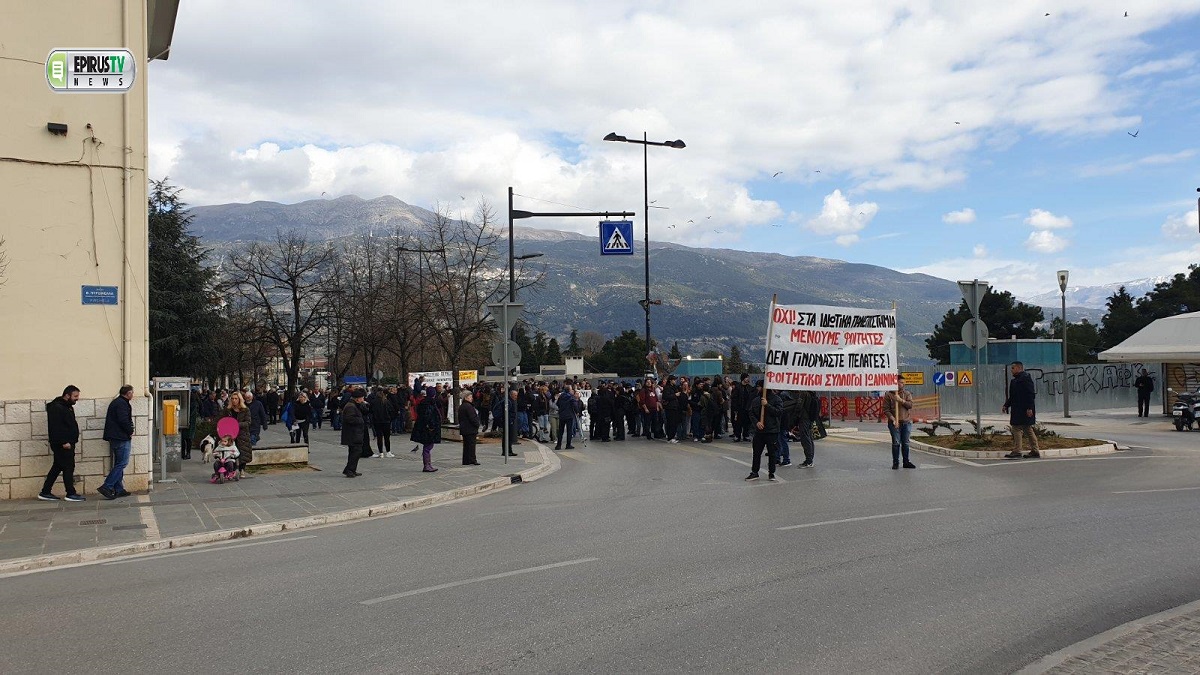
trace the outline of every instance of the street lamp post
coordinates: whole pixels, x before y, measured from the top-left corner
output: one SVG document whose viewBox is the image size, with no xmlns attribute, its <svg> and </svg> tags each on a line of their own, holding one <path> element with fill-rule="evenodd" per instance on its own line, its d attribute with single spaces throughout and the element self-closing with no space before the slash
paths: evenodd
<svg viewBox="0 0 1200 675">
<path fill-rule="evenodd" d="M 645 339 L 647 352 L 652 351 L 650 321 L 650 307 L 652 303 L 650 297 L 649 229 L 648 216 L 649 211 L 648 186 L 648 147 L 652 145 L 680 149 L 687 146 L 682 140 L 659 142 L 649 142 L 645 131 L 641 140 L 627 138 L 613 132 L 605 136 L 603 140 L 608 141 L 632 143 L 643 145 L 644 191 L 644 240 L 645 292 L 644 299 L 640 302 L 645 312 Z"/>
<path fill-rule="evenodd" d="M 1063 388 L 1063 417 L 1070 418 L 1069 403 L 1068 354 L 1066 308 L 1065 296 L 1069 274 L 1069 270 L 1059 270 L 1057 273 L 1059 286 L 1061 291 L 1062 307 L 1061 321 L 1062 325 L 1062 350 L 1063 372 L 1062 384 Z"/>
</svg>

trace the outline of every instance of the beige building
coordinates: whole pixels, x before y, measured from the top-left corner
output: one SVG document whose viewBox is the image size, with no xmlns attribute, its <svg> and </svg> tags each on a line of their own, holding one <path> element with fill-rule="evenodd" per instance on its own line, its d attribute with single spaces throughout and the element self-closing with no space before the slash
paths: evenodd
<svg viewBox="0 0 1200 675">
<path fill-rule="evenodd" d="M 70 383 L 82 389 L 75 411 L 81 430 L 75 477 L 79 491 L 93 494 L 112 463 L 102 433 L 106 406 L 124 382 L 133 385 L 136 432 L 125 483 L 129 490 L 147 490 L 150 474 L 148 374 L 147 109 L 148 62 L 168 55 L 178 2 L 147 0 L 23 0 L 0 3 L 0 92 L 0 237 L 7 264 L 0 293 L 0 499 L 27 499 L 36 495 L 51 464 L 44 406 Z M 134 60 L 133 85 L 127 92 L 58 92 L 50 88 L 57 64 L 46 65 L 53 49 L 128 49 Z"/>
</svg>

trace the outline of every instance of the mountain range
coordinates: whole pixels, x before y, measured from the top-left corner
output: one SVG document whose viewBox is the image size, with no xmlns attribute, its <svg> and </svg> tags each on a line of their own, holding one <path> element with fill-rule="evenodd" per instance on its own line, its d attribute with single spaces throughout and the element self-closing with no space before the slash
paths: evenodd
<svg viewBox="0 0 1200 675">
<path fill-rule="evenodd" d="M 923 341 L 947 310 L 959 304 L 961 297 L 955 282 L 922 274 L 908 274 L 878 266 L 814 257 L 797 257 L 772 253 L 695 247 L 651 241 L 651 297 L 663 303 L 651 309 L 652 336 L 666 348 L 676 341 L 686 355 L 714 349 L 727 353 L 730 345 L 738 345 L 749 362 L 760 359 L 765 347 L 766 320 L 772 293 L 781 304 L 805 303 L 882 308 L 898 307 L 899 355 L 905 364 L 930 363 Z M 543 253 L 536 261 L 545 274 L 543 284 L 522 294 L 529 323 L 563 343 L 571 331 L 598 331 L 607 338 L 629 328 L 644 333 L 644 313 L 638 303 L 644 294 L 644 258 L 639 249 L 634 256 L 600 256 L 598 236 L 519 226 L 514 228 L 517 254 Z M 339 240 L 369 228 L 379 232 L 421 229 L 433 221 L 434 213 L 390 196 L 367 200 L 352 195 L 334 199 L 313 200 L 287 205 L 266 201 L 192 207 L 191 230 L 203 244 L 220 252 L 236 249 L 237 243 L 272 238 L 277 230 L 301 229 L 317 240 Z"/>
<path fill-rule="evenodd" d="M 1066 290 L 1068 302 L 1074 307 L 1106 310 L 1108 299 L 1123 286 L 1131 296 L 1137 299 L 1153 289 L 1156 284 L 1171 281 L 1171 276 L 1156 277 L 1140 279 L 1124 282 L 1093 286 L 1068 286 Z M 1028 303 L 1044 307 L 1058 307 L 1061 301 L 1060 293 L 1053 291 L 1021 299 Z"/>
</svg>

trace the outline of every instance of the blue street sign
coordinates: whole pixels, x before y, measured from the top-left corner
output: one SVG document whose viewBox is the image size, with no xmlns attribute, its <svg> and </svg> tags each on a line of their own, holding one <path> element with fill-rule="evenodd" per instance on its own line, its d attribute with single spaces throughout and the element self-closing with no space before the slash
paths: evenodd
<svg viewBox="0 0 1200 675">
<path fill-rule="evenodd" d="M 633 221 L 600 221 L 600 242 L 602 255 L 633 255 Z"/>
<path fill-rule="evenodd" d="M 933 381 L 935 386 L 945 386 L 945 379 L 946 373 L 941 371 L 933 373 Z"/>
<path fill-rule="evenodd" d="M 118 305 L 118 286 L 95 286 L 83 285 L 81 288 L 82 304 L 87 305 Z"/>
<path fill-rule="evenodd" d="M 364 386 L 368 383 L 365 376 L 357 376 L 349 375 L 344 377 L 343 382 L 348 386 L 353 386 L 357 385 Z"/>
</svg>

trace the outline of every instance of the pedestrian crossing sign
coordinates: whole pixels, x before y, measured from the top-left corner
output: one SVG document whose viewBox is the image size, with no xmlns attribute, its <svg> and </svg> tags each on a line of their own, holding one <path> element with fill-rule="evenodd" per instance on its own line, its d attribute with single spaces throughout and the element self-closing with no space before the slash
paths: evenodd
<svg viewBox="0 0 1200 675">
<path fill-rule="evenodd" d="M 600 242 L 602 255 L 630 255 L 634 254 L 633 243 L 632 221 L 600 221 Z"/>
<path fill-rule="evenodd" d="M 959 371 L 957 382 L 958 386 L 967 387 L 973 386 L 972 371 Z"/>
</svg>

